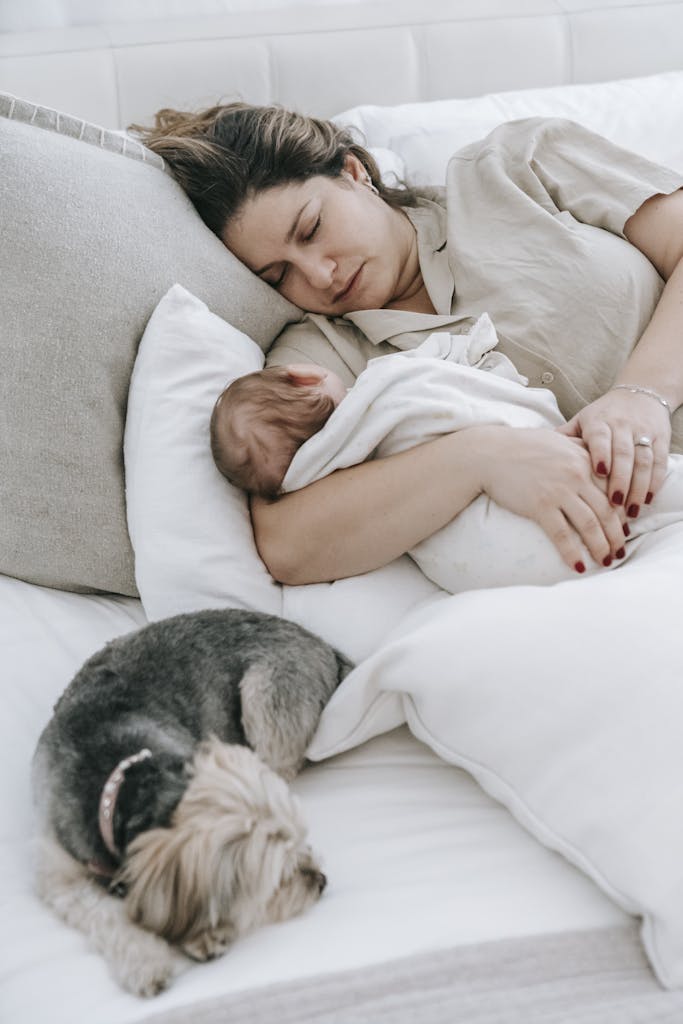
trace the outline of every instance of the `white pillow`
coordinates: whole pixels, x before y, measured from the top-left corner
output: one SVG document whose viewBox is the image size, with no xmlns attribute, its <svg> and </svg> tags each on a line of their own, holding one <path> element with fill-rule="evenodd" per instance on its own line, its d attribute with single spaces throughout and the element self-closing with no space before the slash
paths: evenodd
<svg viewBox="0 0 683 1024">
<path fill-rule="evenodd" d="M 683 72 L 671 72 L 635 79 L 504 92 L 468 99 L 443 100 L 386 107 L 365 105 L 343 112 L 334 118 L 335 123 L 354 126 L 362 133 L 368 146 L 391 150 L 403 166 L 408 180 L 416 185 L 443 185 L 447 161 L 458 149 L 486 135 L 500 123 L 533 116 L 563 117 L 577 121 L 624 147 L 662 164 L 683 170 L 683 146 L 680 129 L 683 104 Z"/>
<path fill-rule="evenodd" d="M 206 305 L 176 283 L 157 306 L 142 337 L 131 381 L 124 445 L 128 525 L 135 556 L 136 581 L 145 613 L 150 620 L 207 607 L 240 607 L 285 616 L 312 630 L 357 662 L 375 650 L 406 613 L 439 591 L 406 556 L 375 572 L 333 583 L 299 587 L 282 587 L 273 581 L 256 551 L 245 495 L 226 481 L 214 466 L 209 445 L 209 421 L 215 399 L 229 381 L 263 366 L 263 352 L 241 332 L 210 312 Z M 376 731 L 401 723 L 389 716 Z"/>
<path fill-rule="evenodd" d="M 629 562 L 613 572 L 546 587 L 516 587 L 466 593 L 434 602 L 403 622 L 399 633 L 348 676 L 327 707 L 308 753 L 315 761 L 359 743 L 375 733 L 378 718 L 403 712 L 412 731 L 439 755 L 471 773 L 488 793 L 502 802 L 531 833 L 587 873 L 621 908 L 643 918 L 642 937 L 655 971 L 665 987 L 683 987 L 683 632 L 681 628 L 681 582 L 683 578 L 683 524 L 675 524 L 646 537 Z"/>
<path fill-rule="evenodd" d="M 168 291 L 151 316 L 139 348 L 131 380 L 124 443 L 128 527 L 135 555 L 136 582 L 147 617 L 153 620 L 185 611 L 226 605 L 282 614 L 282 589 L 272 580 L 256 551 L 245 494 L 228 484 L 215 468 L 209 446 L 209 424 L 212 408 L 221 390 L 234 378 L 262 368 L 264 352 L 249 338 L 210 312 L 205 304 L 177 284 Z"/>
</svg>

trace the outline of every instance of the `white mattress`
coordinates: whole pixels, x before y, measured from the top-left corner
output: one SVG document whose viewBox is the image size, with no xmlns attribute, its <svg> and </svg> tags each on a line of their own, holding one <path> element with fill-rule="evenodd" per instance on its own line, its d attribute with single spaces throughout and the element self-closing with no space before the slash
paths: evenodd
<svg viewBox="0 0 683 1024">
<path fill-rule="evenodd" d="M 466 774 L 442 762 L 403 728 L 305 771 L 294 786 L 305 806 L 313 844 L 322 852 L 330 883 L 320 903 L 302 918 L 261 930 L 237 942 L 224 959 L 188 969 L 169 992 L 148 1003 L 119 991 L 98 956 L 87 949 L 83 938 L 63 925 L 38 903 L 31 891 L 30 839 L 32 824 L 29 778 L 29 758 L 54 701 L 84 659 L 107 640 L 145 623 L 140 603 L 129 599 L 76 595 L 39 588 L 0 575 L 0 641 L 3 654 L 3 715 L 0 721 L 0 781 L 3 811 L 0 850 L 1 905 L 4 925 L 0 942 L 0 1021 L 31 1024 L 49 1019 L 54 1024 L 133 1022 L 178 1007 L 269 984 L 385 962 L 408 955 L 505 938 L 621 925 L 628 920 L 586 877 L 525 833 L 503 808 L 486 796 Z"/>
</svg>

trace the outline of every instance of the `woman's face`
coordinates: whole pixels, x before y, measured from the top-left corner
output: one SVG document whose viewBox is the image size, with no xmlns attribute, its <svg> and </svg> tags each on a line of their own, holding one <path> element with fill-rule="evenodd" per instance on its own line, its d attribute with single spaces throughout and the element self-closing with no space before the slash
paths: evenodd
<svg viewBox="0 0 683 1024">
<path fill-rule="evenodd" d="M 260 193 L 248 200 L 222 233 L 222 241 L 240 260 L 294 304 L 307 311 L 335 316 L 356 310 L 382 308 L 398 300 L 410 287 L 419 271 L 415 233 L 411 223 L 402 212 L 389 206 L 364 183 L 365 169 L 355 157 L 349 156 L 340 178 L 317 176 L 304 182 L 279 186 Z"/>
</svg>

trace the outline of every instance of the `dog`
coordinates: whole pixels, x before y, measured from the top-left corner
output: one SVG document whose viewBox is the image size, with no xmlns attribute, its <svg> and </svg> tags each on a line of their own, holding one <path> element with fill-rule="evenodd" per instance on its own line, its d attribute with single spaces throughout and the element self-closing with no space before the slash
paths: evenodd
<svg viewBox="0 0 683 1024">
<path fill-rule="evenodd" d="M 303 911 L 317 901 L 327 881 L 307 840 L 301 811 L 287 784 L 299 771 L 324 706 L 352 666 L 346 658 L 309 631 L 276 616 L 231 609 L 184 614 L 159 621 L 109 643 L 86 662 L 64 692 L 37 744 L 31 777 L 42 830 L 37 875 L 39 896 L 67 922 L 84 932 L 105 957 L 121 986 L 137 995 L 151 996 L 165 989 L 190 958 L 202 961 L 221 955 L 237 936 L 264 923 L 282 921 Z"/>
</svg>

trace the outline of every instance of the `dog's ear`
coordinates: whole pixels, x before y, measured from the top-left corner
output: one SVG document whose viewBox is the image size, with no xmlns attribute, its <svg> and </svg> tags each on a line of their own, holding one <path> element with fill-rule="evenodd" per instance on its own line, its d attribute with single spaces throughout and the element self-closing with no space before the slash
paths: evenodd
<svg viewBox="0 0 683 1024">
<path fill-rule="evenodd" d="M 195 914 L 198 908 L 186 905 L 185 894 L 187 887 L 182 884 L 184 864 L 182 837 L 173 829 L 159 828 L 142 833 L 132 843 L 122 867 L 113 880 L 113 884 L 125 886 L 126 893 L 126 910 L 134 922 L 170 941 L 179 941 L 188 923 L 186 919 Z"/>
<path fill-rule="evenodd" d="M 123 884 L 127 889 L 126 906 L 131 919 L 143 927 L 160 935 L 170 942 L 184 945 L 201 939 L 196 951 L 189 954 L 203 960 L 210 954 L 199 956 L 203 933 L 210 935 L 221 933 L 227 943 L 236 930 L 230 919 L 230 909 L 235 888 L 234 867 L 231 862 L 231 847 L 236 841 L 236 833 L 242 834 L 242 824 L 228 816 L 219 817 L 214 813 L 184 815 L 169 828 L 155 828 L 140 834 L 131 844 L 122 868 L 114 879 L 114 884 Z"/>
<path fill-rule="evenodd" d="M 130 767 L 126 774 L 126 783 L 122 787 L 117 801 L 114 825 L 114 833 L 118 848 L 125 851 L 130 843 L 140 834 L 153 828 L 166 828 L 170 826 L 172 815 L 186 790 L 191 778 L 191 766 L 181 757 L 162 752 L 156 753 L 150 758 Z"/>
</svg>

